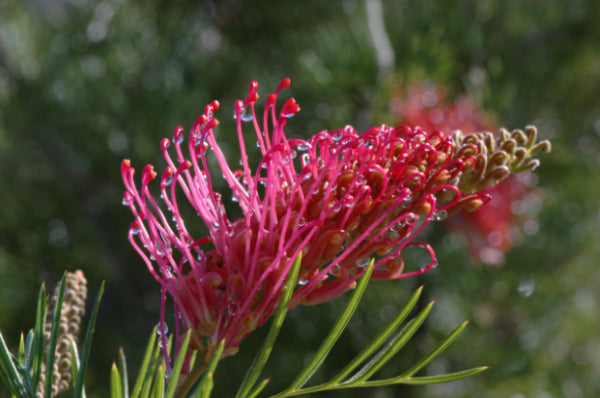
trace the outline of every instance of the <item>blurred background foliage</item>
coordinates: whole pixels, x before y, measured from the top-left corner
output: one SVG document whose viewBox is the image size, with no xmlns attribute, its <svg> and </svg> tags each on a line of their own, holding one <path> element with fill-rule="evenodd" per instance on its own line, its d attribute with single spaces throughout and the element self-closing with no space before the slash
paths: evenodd
<svg viewBox="0 0 600 398">
<path fill-rule="evenodd" d="M 125 238 L 131 215 L 122 205 L 121 159 L 130 158 L 139 171 L 147 162 L 163 168 L 158 142 L 180 124 L 188 128 L 210 100 L 221 101 L 219 139 L 236 156 L 232 101 L 245 96 L 250 79 L 259 80 L 263 99 L 287 75 L 293 83 L 284 96 L 294 96 L 303 109 L 288 125 L 289 136 L 305 136 L 353 123 L 360 130 L 374 124 L 400 122 L 389 104 L 412 84 L 430 81 L 447 87 L 449 99 L 465 92 L 502 126 L 512 129 L 536 123 L 542 138 L 552 138 L 553 149 L 536 172 L 543 197 L 537 228 L 525 233 L 502 267 L 488 267 L 470 259 L 467 244 L 439 224 L 427 229 L 426 238 L 437 250 L 440 266 L 419 279 L 373 283 L 327 369 L 332 374 L 367 343 L 404 303 L 416 286 L 426 283 L 426 294 L 437 302 L 429 323 L 409 352 L 396 359 L 399 369 L 410 364 L 465 318 L 472 322 L 457 343 L 426 371 L 431 374 L 488 364 L 490 370 L 469 380 L 434 386 L 345 392 L 327 396 L 572 398 L 600 396 L 599 225 L 600 149 L 600 2 L 593 0 L 383 1 L 381 11 L 368 14 L 366 1 L 237 1 L 25 0 L 0 0 L 0 329 L 15 344 L 20 331 L 33 325 L 35 296 L 40 282 L 53 285 L 65 269 L 83 269 L 93 292 L 105 278 L 107 289 L 99 318 L 88 383 L 88 397 L 105 397 L 110 364 L 123 344 L 133 371 L 140 362 L 140 351 L 158 317 L 159 289 Z M 273 376 L 272 392 L 286 385 L 332 324 L 346 298 L 318 306 L 292 310 L 267 373 Z M 259 329 L 244 342 L 238 355 L 224 360 L 217 372 L 217 396 L 230 396 L 253 357 L 264 331 Z M 367 23 L 369 14 L 383 37 Z"/>
</svg>

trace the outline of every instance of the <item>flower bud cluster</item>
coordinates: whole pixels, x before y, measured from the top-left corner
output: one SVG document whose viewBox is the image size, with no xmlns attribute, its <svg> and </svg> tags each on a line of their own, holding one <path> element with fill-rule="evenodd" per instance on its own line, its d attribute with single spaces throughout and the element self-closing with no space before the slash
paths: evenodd
<svg viewBox="0 0 600 398">
<path fill-rule="evenodd" d="M 53 397 L 62 392 L 67 390 L 71 381 L 71 342 L 77 342 L 80 327 L 83 315 L 85 314 L 85 302 L 87 295 L 87 281 L 82 271 L 78 270 L 72 273 L 67 271 L 62 307 L 60 316 L 55 358 L 53 366 L 52 393 Z M 44 332 L 45 351 L 46 351 L 50 338 L 52 327 L 53 314 L 60 286 L 56 286 L 54 293 L 49 302 L 48 307 Z M 47 369 L 43 362 L 40 380 L 40 387 L 37 396 L 42 398 Z"/>
</svg>

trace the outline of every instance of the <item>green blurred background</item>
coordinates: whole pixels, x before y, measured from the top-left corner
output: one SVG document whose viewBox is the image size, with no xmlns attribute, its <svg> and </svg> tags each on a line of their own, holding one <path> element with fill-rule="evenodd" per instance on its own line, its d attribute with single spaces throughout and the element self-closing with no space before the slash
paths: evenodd
<svg viewBox="0 0 600 398">
<path fill-rule="evenodd" d="M 88 397 L 106 396 L 110 364 L 123 344 L 132 370 L 138 367 L 144 342 L 158 319 L 159 288 L 125 238 L 131 214 L 122 204 L 121 160 L 127 156 L 139 170 L 147 163 L 164 168 L 158 143 L 179 124 L 188 128 L 210 100 L 221 101 L 219 140 L 234 148 L 233 101 L 246 95 L 249 80 L 259 80 L 263 100 L 286 75 L 293 83 L 283 96 L 294 96 L 303 109 L 289 124 L 288 135 L 306 137 L 321 130 L 352 124 L 360 130 L 374 124 L 399 122 L 390 110 L 390 99 L 403 94 L 403 87 L 429 79 L 448 88 L 450 97 L 466 92 L 502 125 L 510 129 L 536 123 L 542 138 L 553 139 L 553 153 L 544 156 L 537 172 L 544 199 L 538 216 L 539 230 L 506 255 L 506 265 L 493 269 L 470 260 L 467 246 L 438 224 L 424 234 L 438 252 L 440 266 L 419 279 L 373 283 L 323 375 L 332 374 L 386 324 L 419 284 L 426 283 L 425 295 L 437 302 L 429 322 L 413 343 L 382 375 L 390 375 L 406 368 L 464 319 L 472 320 L 462 337 L 425 372 L 432 374 L 486 364 L 490 370 L 464 381 L 435 386 L 353 391 L 325 395 L 333 397 L 450 397 L 571 398 L 600 396 L 600 309 L 598 305 L 600 217 L 598 195 L 600 188 L 600 2 L 574 0 L 386 1 L 370 15 L 376 29 L 369 30 L 366 1 L 225 1 L 218 2 L 102 0 L 0 0 L 0 330 L 15 345 L 20 331 L 32 327 L 36 293 L 42 280 L 52 286 L 66 268 L 84 270 L 93 296 L 104 278 L 108 283 L 99 318 L 88 380 Z M 328 330 L 345 301 L 345 296 L 328 304 L 292 310 L 266 374 L 273 376 L 269 392 L 284 387 Z M 241 345 L 241 353 L 223 361 L 216 374 L 217 396 L 232 396 L 265 332 L 259 329 Z"/>
</svg>

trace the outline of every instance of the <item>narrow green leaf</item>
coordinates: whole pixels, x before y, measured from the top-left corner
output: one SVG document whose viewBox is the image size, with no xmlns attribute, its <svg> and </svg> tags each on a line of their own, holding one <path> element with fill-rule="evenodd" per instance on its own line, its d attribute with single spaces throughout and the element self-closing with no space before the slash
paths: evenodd
<svg viewBox="0 0 600 398">
<path fill-rule="evenodd" d="M 364 381 L 367 380 L 396 354 L 412 337 L 428 316 L 434 303 L 431 302 L 414 318 L 383 348 L 360 370 L 346 382 Z"/>
<path fill-rule="evenodd" d="M 168 385 L 167 391 L 165 397 L 170 398 L 174 397 L 181 372 L 188 350 L 191 337 L 191 332 L 192 331 L 188 330 L 183 341 L 181 345 L 169 380 Z"/>
<path fill-rule="evenodd" d="M 47 310 L 47 302 L 45 286 L 46 285 L 42 284 L 38 296 L 36 311 L 36 318 L 35 322 L 30 356 L 32 375 L 32 384 L 36 390 L 39 384 L 43 360 L 44 342 L 44 335 L 45 321 Z M 29 369 L 29 362 L 27 366 Z"/>
<path fill-rule="evenodd" d="M 34 333 L 32 328 L 28 333 L 25 341 L 24 350 L 24 354 L 23 358 L 21 362 L 26 369 L 29 369 L 30 373 L 32 371 L 33 353 Z"/>
<path fill-rule="evenodd" d="M 253 391 L 251 391 L 247 398 L 255 398 L 266 386 L 270 381 L 272 379 L 269 377 L 270 378 L 266 378 L 255 387 Z"/>
<path fill-rule="evenodd" d="M 71 365 L 72 381 L 72 385 L 73 389 L 75 389 L 78 376 L 80 368 L 80 358 L 77 346 L 74 340 L 71 339 L 70 343 Z M 82 398 L 86 398 L 85 389 L 82 392 Z"/>
<path fill-rule="evenodd" d="M 222 340 L 213 353 L 212 357 L 202 378 L 199 383 L 197 393 L 201 392 L 200 396 L 196 394 L 194 395 L 203 398 L 207 398 L 209 397 L 213 387 L 213 375 L 215 370 L 224 350 L 225 344 L 225 340 Z"/>
<path fill-rule="evenodd" d="M 192 368 L 193 368 L 196 363 L 197 357 L 198 359 L 199 351 L 195 350 L 196 351 L 193 351 L 190 357 L 189 363 L 189 367 Z"/>
<path fill-rule="evenodd" d="M 266 364 L 283 323 L 288 310 L 288 306 L 295 287 L 302 259 L 301 253 L 296 259 L 290 271 L 284 286 L 283 292 L 279 300 L 276 312 L 273 319 L 268 333 L 259 352 L 255 358 L 236 394 L 236 398 L 245 397 L 255 384 Z"/>
<path fill-rule="evenodd" d="M 366 268 L 362 277 L 345 308 L 328 335 L 310 362 L 300 374 L 283 393 L 295 390 L 303 386 L 314 373 L 322 363 L 345 328 L 357 307 L 359 302 L 363 295 L 373 270 L 374 258 Z"/>
<path fill-rule="evenodd" d="M 4 382 L 9 388 L 11 392 L 19 397 L 30 397 L 26 390 L 22 379 L 12 359 L 12 356 L 1 333 L 0 334 L 0 376 Z"/>
<path fill-rule="evenodd" d="M 20 337 L 19 345 L 18 350 L 18 361 L 22 364 L 24 363 L 25 349 L 25 341 L 23 332 L 21 332 Z"/>
<path fill-rule="evenodd" d="M 431 376 L 417 377 L 410 377 L 402 382 L 404 384 L 418 385 L 440 383 L 454 381 L 458 380 L 475 375 L 484 371 L 490 367 L 486 366 L 483 366 L 481 367 L 472 368 L 470 369 L 446 374 L 442 375 Z"/>
<path fill-rule="evenodd" d="M 121 369 L 120 373 L 121 377 L 121 382 L 123 397 L 121 398 L 128 398 L 129 396 L 128 374 L 125 354 L 123 349 L 124 348 L 120 347 L 119 352 L 119 368 Z"/>
<path fill-rule="evenodd" d="M 98 292 L 90 317 L 82 350 L 80 364 L 73 395 L 74 398 L 82 398 L 84 395 L 84 381 L 87 368 L 87 365 L 91 349 L 92 340 L 101 299 L 104 291 L 105 282 L 103 281 Z"/>
<path fill-rule="evenodd" d="M 155 326 L 152 331 L 144 356 L 132 393 L 130 398 L 139 398 L 145 378 L 148 373 L 148 368 L 154 352 L 155 351 L 157 335 L 157 326 Z"/>
<path fill-rule="evenodd" d="M 417 303 L 422 291 L 423 285 L 416 290 L 416 291 L 405 306 L 387 326 L 387 327 L 378 334 L 350 363 L 328 382 L 328 384 L 336 384 L 340 382 L 359 366 L 364 361 L 385 343 L 385 342 L 400 326 L 411 312 Z"/>
<path fill-rule="evenodd" d="M 151 393 L 152 398 L 161 398 L 164 396 L 165 370 L 165 365 L 164 361 L 159 360 L 160 364 L 157 367 L 156 372 L 154 376 L 152 394 Z"/>
<path fill-rule="evenodd" d="M 160 346 L 161 342 L 159 337 L 156 342 L 155 346 L 153 350 L 151 359 L 146 371 L 140 396 L 142 398 L 149 398 L 150 396 L 151 387 L 154 382 L 154 378 L 160 361 L 160 353 L 161 349 Z"/>
<path fill-rule="evenodd" d="M 123 387 L 121 383 L 121 376 L 117 366 L 114 361 L 111 368 L 110 385 L 110 398 L 123 398 Z"/>
<path fill-rule="evenodd" d="M 469 321 L 465 321 L 454 330 L 442 343 L 429 354 L 424 358 L 399 377 L 410 377 L 417 372 L 426 365 L 433 359 L 447 348 L 458 336 L 466 326 Z"/>
<path fill-rule="evenodd" d="M 47 346 L 46 369 L 44 395 L 45 398 L 51 398 L 52 391 L 52 385 L 54 369 L 54 364 L 60 319 L 64 297 L 64 291 L 66 279 L 66 271 L 61 280 L 59 290 L 56 299 L 52 320 L 51 335 Z"/>
</svg>

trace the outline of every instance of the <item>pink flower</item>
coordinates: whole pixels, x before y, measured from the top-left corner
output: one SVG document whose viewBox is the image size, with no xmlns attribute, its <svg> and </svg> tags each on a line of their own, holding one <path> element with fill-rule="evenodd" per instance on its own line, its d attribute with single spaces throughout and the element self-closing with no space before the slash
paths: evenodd
<svg viewBox="0 0 600 398">
<path fill-rule="evenodd" d="M 267 99 L 261 124 L 257 119 L 255 108 L 258 84 L 252 81 L 247 99 L 235 103 L 235 114 L 241 157 L 239 170 L 230 167 L 216 140 L 214 130 L 218 123 L 212 114 L 220 107 L 216 101 L 206 106 L 204 114 L 195 121 L 186 142 L 182 127 L 175 128 L 172 149 L 170 140 L 164 138 L 161 147 L 168 166 L 159 178 L 163 206 L 156 202 L 148 186 L 158 175 L 150 164 L 144 168 L 139 189 L 134 180 L 135 171 L 128 160 L 122 162 L 122 174 L 126 189 L 123 202 L 131 208 L 135 219 L 129 230 L 129 239 L 163 289 L 163 308 L 167 293 L 173 297 L 178 320 L 176 334 L 183 328 L 193 330 L 194 347 L 210 352 L 222 339 L 226 339 L 226 354 L 233 354 L 244 337 L 261 325 L 273 314 L 294 259 L 302 252 L 300 276 L 290 306 L 316 304 L 336 297 L 354 287 L 370 257 L 376 257 L 373 279 L 396 279 L 420 274 L 434 267 L 436 262 L 433 250 L 426 244 L 412 241 L 430 220 L 439 220 L 462 208 L 474 210 L 490 199 L 481 189 L 507 175 L 514 158 L 502 149 L 488 151 L 490 135 L 455 135 L 446 138 L 440 133 L 427 133 L 419 128 L 376 126 L 359 135 L 351 126 L 329 132 L 323 131 L 306 140 L 286 138 L 284 131 L 287 120 L 300 110 L 293 98 L 288 99 L 278 112 L 276 105 L 279 92 L 290 84 L 286 78 Z M 220 193 L 213 190 L 213 177 L 222 175 L 244 216 L 234 219 L 229 218 Z M 420 269 L 406 270 L 400 251 L 415 244 L 430 252 L 431 261 Z M 187 201 L 208 229 L 209 237 L 193 237 L 182 217 L 182 207 Z M 243 134 L 244 125 L 253 126 L 262 156 L 254 172 L 250 167 Z M 503 161 L 480 168 L 491 156 L 502 157 Z M 523 167 L 535 167 L 527 156 L 516 160 Z M 498 145 L 512 138 L 504 134 Z M 219 169 L 208 169 L 214 159 Z M 534 137 L 527 149 L 538 151 L 533 145 Z"/>
<path fill-rule="evenodd" d="M 514 245 L 514 228 L 524 223 L 525 219 L 514 214 L 512 210 L 513 204 L 523 202 L 528 197 L 536 196 L 534 191 L 526 182 L 532 179 L 526 174 L 518 176 L 510 176 L 496 185 L 489 186 L 485 191 L 493 198 L 487 205 L 476 211 L 461 214 L 448 222 L 449 227 L 466 237 L 473 257 L 489 265 L 501 265 L 504 261 L 504 253 Z M 489 131 L 496 130 L 492 121 L 471 98 L 461 95 L 451 102 L 446 101 L 447 92 L 443 87 L 427 84 L 409 86 L 405 98 L 395 97 L 392 101 L 392 108 L 404 123 L 414 126 L 419 126 L 428 131 L 443 131 L 447 136 L 456 130 L 467 131 Z"/>
</svg>

